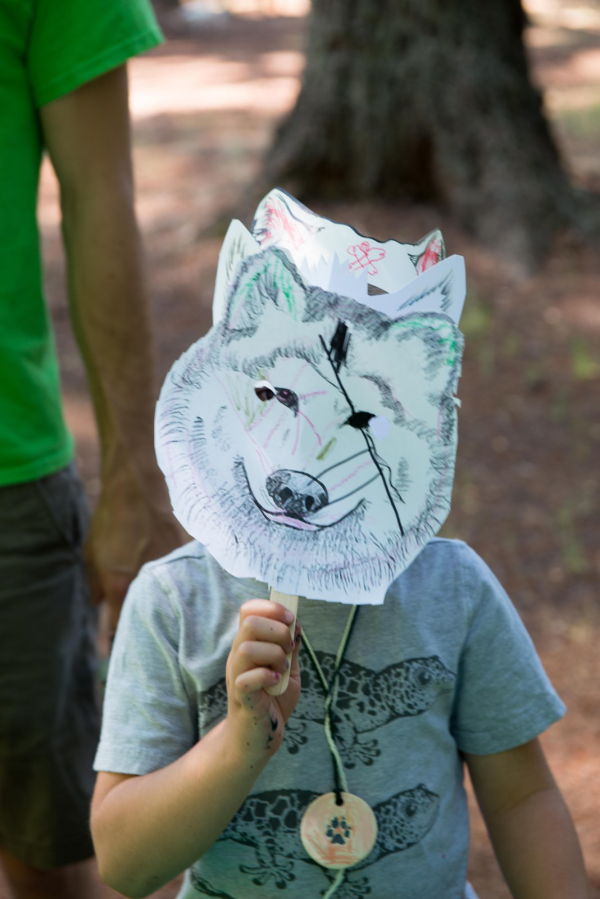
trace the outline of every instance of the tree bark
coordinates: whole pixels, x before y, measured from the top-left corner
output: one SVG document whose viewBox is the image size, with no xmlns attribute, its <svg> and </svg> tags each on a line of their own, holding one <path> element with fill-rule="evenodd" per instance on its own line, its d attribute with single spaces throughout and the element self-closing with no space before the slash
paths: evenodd
<svg viewBox="0 0 600 899">
<path fill-rule="evenodd" d="M 313 0 L 303 87 L 295 109 L 279 131 L 267 163 L 269 179 L 286 182 L 302 197 L 407 198 L 437 202 L 452 211 L 461 223 L 484 240 L 528 262 L 540 259 L 557 229 L 577 223 L 580 202 L 565 173 L 543 112 L 541 96 L 530 81 L 523 37 L 525 14 L 517 0 Z"/>
</svg>

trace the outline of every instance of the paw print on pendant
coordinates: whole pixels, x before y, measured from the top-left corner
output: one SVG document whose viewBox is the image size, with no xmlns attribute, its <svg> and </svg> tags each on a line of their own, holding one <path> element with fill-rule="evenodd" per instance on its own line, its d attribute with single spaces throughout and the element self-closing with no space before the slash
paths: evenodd
<svg viewBox="0 0 600 899">
<path fill-rule="evenodd" d="M 302 843 L 308 854 L 321 866 L 332 869 L 343 869 L 357 864 L 369 855 L 375 843 L 377 835 L 377 823 L 373 812 L 366 802 L 353 794 L 342 792 L 343 806 L 337 806 L 334 792 L 317 797 L 307 808 L 303 816 L 300 829 Z"/>
<path fill-rule="evenodd" d="M 333 817 L 326 828 L 325 832 L 331 843 L 334 844 L 345 845 L 348 841 L 351 835 L 351 829 L 346 820 L 345 815 Z"/>
</svg>

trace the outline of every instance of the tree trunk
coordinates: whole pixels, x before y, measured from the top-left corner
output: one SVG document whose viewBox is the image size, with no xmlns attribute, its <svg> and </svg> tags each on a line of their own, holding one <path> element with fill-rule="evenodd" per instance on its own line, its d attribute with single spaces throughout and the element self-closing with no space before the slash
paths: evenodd
<svg viewBox="0 0 600 899">
<path fill-rule="evenodd" d="M 294 111 L 279 131 L 267 165 L 270 180 L 285 181 L 302 197 L 408 197 L 442 204 L 479 238 L 529 262 L 540 258 L 556 230 L 577 220 L 579 201 L 564 172 L 542 108 L 541 96 L 530 82 L 522 34 L 526 18 L 518 0 L 313 0 L 303 87 Z"/>
</svg>

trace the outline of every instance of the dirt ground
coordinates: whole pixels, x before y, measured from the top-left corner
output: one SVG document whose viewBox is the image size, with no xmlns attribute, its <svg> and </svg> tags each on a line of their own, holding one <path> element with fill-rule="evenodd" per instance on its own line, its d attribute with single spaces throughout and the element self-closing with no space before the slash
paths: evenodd
<svg viewBox="0 0 600 899">
<path fill-rule="evenodd" d="M 599 620 L 600 530 L 600 260 L 597 248 L 581 247 L 574 235 L 561 239 L 541 272 L 529 278 L 457 229 L 443 213 L 427 207 L 375 203 L 314 205 L 316 210 L 379 237 L 412 240 L 441 225 L 450 252 L 465 255 L 469 288 L 462 326 L 468 342 L 460 386 L 459 447 L 453 508 L 442 533 L 465 539 L 485 558 L 507 589 L 527 625 L 550 676 L 569 709 L 564 719 L 541 738 L 572 813 L 583 847 L 594 899 L 600 899 L 600 659 L 597 640 Z M 210 326 L 212 293 L 224 218 L 247 208 L 248 195 L 277 122 L 292 105 L 298 91 L 305 23 L 292 0 L 237 0 L 239 13 L 195 29 L 167 16 L 168 43 L 130 65 L 139 217 L 147 249 L 161 379 L 175 358 Z M 577 5 L 559 0 L 528 0 L 532 24 L 527 34 L 535 80 L 545 91 L 546 103 L 567 164 L 580 185 L 600 190 L 600 4 L 586 0 Z M 59 344 L 67 419 L 76 437 L 78 462 L 92 498 L 98 497 L 98 445 L 82 368 L 68 324 L 54 177 L 46 164 L 43 174 L 40 205 L 48 294 Z M 509 896 L 474 806 L 470 878 L 483 899 L 505 899 Z M 176 894 L 175 882 L 154 895 L 168 899 Z M 105 899 L 119 895 L 106 888 Z"/>
</svg>

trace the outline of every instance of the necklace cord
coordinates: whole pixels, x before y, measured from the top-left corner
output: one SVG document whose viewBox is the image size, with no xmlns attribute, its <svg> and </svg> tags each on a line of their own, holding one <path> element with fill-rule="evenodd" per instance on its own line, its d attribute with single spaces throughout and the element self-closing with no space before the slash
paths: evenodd
<svg viewBox="0 0 600 899">
<path fill-rule="evenodd" d="M 306 646 L 310 659 L 316 671 L 325 692 L 325 731 L 329 747 L 332 755 L 336 802 L 338 806 L 343 806 L 342 791 L 348 792 L 348 788 L 345 773 L 336 743 L 337 728 L 331 716 L 332 710 L 337 700 L 339 689 L 339 673 L 344 653 L 351 636 L 357 616 L 358 606 L 353 606 L 347 620 L 343 636 L 338 651 L 335 662 L 333 675 L 328 685 L 327 681 L 304 629 L 302 635 L 303 642 Z"/>
<path fill-rule="evenodd" d="M 304 629 L 302 633 L 302 640 L 325 692 L 325 731 L 329 747 L 332 755 L 336 802 L 338 806 L 343 805 L 342 791 L 348 792 L 347 782 L 341 758 L 335 742 L 336 732 L 336 727 L 331 718 L 331 712 L 336 703 L 339 689 L 339 672 L 345 650 L 349 641 L 357 616 L 358 606 L 353 606 L 347 620 L 343 636 L 336 657 L 332 679 L 329 685 Z M 331 899 L 345 879 L 346 869 L 338 870 L 335 879 L 328 890 L 323 899 Z"/>
</svg>

